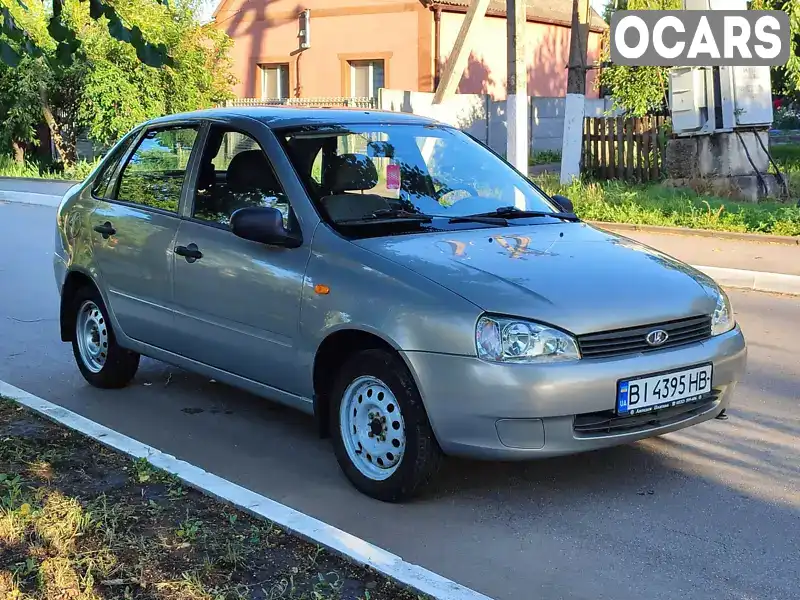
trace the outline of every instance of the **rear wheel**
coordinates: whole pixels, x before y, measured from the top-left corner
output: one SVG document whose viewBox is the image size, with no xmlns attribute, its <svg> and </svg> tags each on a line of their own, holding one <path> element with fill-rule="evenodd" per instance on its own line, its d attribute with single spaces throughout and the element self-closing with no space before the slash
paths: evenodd
<svg viewBox="0 0 800 600">
<path fill-rule="evenodd" d="M 331 429 L 335 452 L 341 468 L 353 485 L 363 493 L 382 501 L 397 502 L 416 496 L 433 479 L 442 462 L 442 454 L 434 436 L 418 390 L 406 366 L 395 354 L 382 350 L 367 350 L 358 353 L 349 359 L 341 370 L 332 394 Z"/>
<path fill-rule="evenodd" d="M 75 360 L 84 378 L 92 385 L 101 388 L 122 388 L 132 380 L 138 368 L 140 358 L 138 354 L 122 348 L 117 344 L 105 306 L 99 293 L 96 289 L 87 286 L 77 292 L 73 304 L 75 315 L 75 329 L 72 343 Z"/>
</svg>

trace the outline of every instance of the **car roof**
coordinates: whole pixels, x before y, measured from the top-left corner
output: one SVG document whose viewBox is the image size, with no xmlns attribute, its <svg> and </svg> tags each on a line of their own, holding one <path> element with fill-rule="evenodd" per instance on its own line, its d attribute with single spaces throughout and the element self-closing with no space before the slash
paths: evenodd
<svg viewBox="0 0 800 600">
<path fill-rule="evenodd" d="M 169 115 L 148 121 L 146 125 L 161 125 L 193 119 L 206 119 L 232 121 L 243 119 L 257 119 L 273 129 L 305 126 L 327 126 L 365 124 L 411 124 L 424 125 L 443 124 L 431 119 L 411 114 L 369 109 L 345 108 L 313 108 L 289 106 L 253 106 L 251 107 L 231 107 L 210 109 Z"/>
</svg>

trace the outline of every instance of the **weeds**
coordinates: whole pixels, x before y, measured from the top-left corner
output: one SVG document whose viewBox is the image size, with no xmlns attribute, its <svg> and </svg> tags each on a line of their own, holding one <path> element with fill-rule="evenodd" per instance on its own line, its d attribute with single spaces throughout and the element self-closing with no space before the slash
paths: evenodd
<svg viewBox="0 0 800 600">
<path fill-rule="evenodd" d="M 533 153 L 529 159 L 529 165 L 532 166 L 556 163 L 560 163 L 562 159 L 562 153 L 558 151 L 546 150 Z"/>
<path fill-rule="evenodd" d="M 22 479 L 20 475 L 10 476 L 4 473 L 0 473 L 0 507 L 9 510 L 15 508 L 19 500 L 22 496 Z"/>
<path fill-rule="evenodd" d="M 344 583 L 362 587 L 354 597 L 372 600 L 412 600 L 413 596 L 384 580 L 380 593 L 370 587 L 375 576 L 315 546 L 286 534 L 272 524 L 255 519 L 181 485 L 180 481 L 142 459 L 133 461 L 7 403 L 0 399 L 0 559 L 0 600 L 247 600 L 254 597 L 293 600 L 340 600 Z"/>
<path fill-rule="evenodd" d="M 200 532 L 203 523 L 197 519 L 189 518 L 187 514 L 187 519 L 183 522 L 180 525 L 176 532 L 177 537 L 187 541 L 192 542 L 196 540 Z"/>
<path fill-rule="evenodd" d="M 80 161 L 69 167 L 59 163 L 50 165 L 27 161 L 20 164 L 7 155 L 0 155 L 0 177 L 18 177 L 81 181 L 86 178 L 99 163 L 100 158 L 94 161 Z"/>
</svg>

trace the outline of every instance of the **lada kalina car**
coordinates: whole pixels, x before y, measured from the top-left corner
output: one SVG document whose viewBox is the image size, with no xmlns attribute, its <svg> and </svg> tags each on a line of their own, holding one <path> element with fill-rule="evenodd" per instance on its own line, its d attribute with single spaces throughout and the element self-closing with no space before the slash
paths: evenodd
<svg viewBox="0 0 800 600">
<path fill-rule="evenodd" d="M 727 408 L 746 363 L 746 344 L 725 292 L 707 276 L 664 254 L 581 221 L 567 198 L 548 195 L 488 148 L 457 128 L 412 115 L 367 111 L 275 107 L 212 110 L 160 118 L 138 126 L 115 145 L 89 177 L 66 194 L 58 210 L 54 262 L 60 301 L 61 338 L 72 343 L 77 366 L 90 384 L 103 388 L 122 388 L 134 378 L 141 355 L 153 357 L 309 413 L 332 445 L 344 475 L 362 492 L 387 502 L 409 498 L 433 481 L 446 454 L 493 460 L 528 460 L 588 451 L 668 433 L 713 419 Z"/>
</svg>

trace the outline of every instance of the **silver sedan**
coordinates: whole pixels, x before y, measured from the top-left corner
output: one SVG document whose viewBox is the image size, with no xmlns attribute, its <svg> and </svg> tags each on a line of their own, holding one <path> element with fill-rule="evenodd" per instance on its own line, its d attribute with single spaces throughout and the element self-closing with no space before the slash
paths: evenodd
<svg viewBox="0 0 800 600">
<path fill-rule="evenodd" d="M 72 344 L 78 368 L 92 385 L 110 389 L 125 386 L 136 375 L 140 354 L 160 359 L 312 414 L 322 435 L 330 435 L 342 471 L 360 491 L 388 502 L 409 498 L 434 479 L 445 454 L 491 459 L 535 459 L 623 444 L 688 427 L 718 416 L 728 405 L 746 362 L 746 344 L 725 293 L 707 276 L 659 252 L 588 225 L 576 217 L 569 199 L 548 196 L 494 153 L 459 130 L 418 117 L 381 112 L 252 108 L 207 111 L 166 117 L 140 125 L 118 143 L 86 181 L 69 191 L 59 207 L 54 262 L 61 303 L 61 338 Z"/>
</svg>

